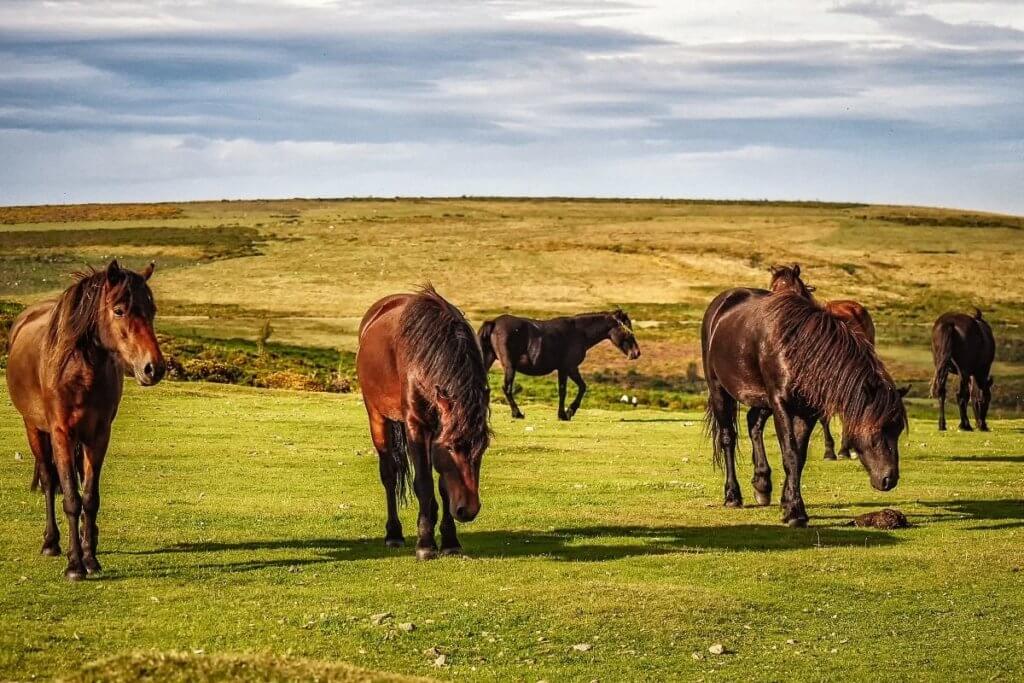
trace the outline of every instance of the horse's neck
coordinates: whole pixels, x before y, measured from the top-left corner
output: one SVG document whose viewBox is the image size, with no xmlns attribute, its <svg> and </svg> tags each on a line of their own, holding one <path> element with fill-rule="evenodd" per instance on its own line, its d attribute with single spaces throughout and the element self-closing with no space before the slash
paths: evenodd
<svg viewBox="0 0 1024 683">
<path fill-rule="evenodd" d="M 610 316 L 602 314 L 587 314 L 577 318 L 577 328 L 583 335 L 585 343 L 588 348 L 593 346 L 607 338 L 610 330 L 617 324 Z"/>
</svg>

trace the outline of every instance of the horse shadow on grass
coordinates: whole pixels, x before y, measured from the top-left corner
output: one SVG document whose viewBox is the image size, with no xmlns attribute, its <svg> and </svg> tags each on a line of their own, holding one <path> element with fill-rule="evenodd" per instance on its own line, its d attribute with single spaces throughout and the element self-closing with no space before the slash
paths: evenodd
<svg viewBox="0 0 1024 683">
<path fill-rule="evenodd" d="M 949 458 L 950 461 L 957 462 L 994 462 L 1017 463 L 1024 463 L 1024 455 L 980 455 L 978 456 L 954 456 Z"/>
<path fill-rule="evenodd" d="M 469 559 L 498 559 L 534 558 L 573 562 L 600 562 L 635 557 L 714 552 L 782 552 L 830 547 L 875 548 L 894 545 L 902 540 L 890 532 L 831 526 L 791 529 L 778 525 L 747 525 L 722 526 L 682 526 L 658 527 L 601 525 L 560 528 L 551 530 L 477 531 L 460 529 L 460 540 Z M 195 555 L 198 563 L 182 563 L 180 557 L 174 561 L 174 568 L 182 571 L 215 570 L 232 572 L 281 567 L 296 571 L 304 567 L 338 562 L 389 559 L 413 556 L 415 539 L 410 536 L 404 549 L 385 548 L 382 539 L 309 538 L 255 539 L 225 542 L 182 543 L 162 548 L 132 553 L 143 555 Z M 222 562 L 204 562 L 202 556 L 209 553 L 248 552 L 258 555 L 291 551 L 292 557 L 256 558 Z M 165 566 L 153 571 L 165 576 L 169 568 Z"/>
</svg>

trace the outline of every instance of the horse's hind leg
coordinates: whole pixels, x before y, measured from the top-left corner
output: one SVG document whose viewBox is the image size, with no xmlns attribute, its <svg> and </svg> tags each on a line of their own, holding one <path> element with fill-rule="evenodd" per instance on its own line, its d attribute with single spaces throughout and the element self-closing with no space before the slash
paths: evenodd
<svg viewBox="0 0 1024 683">
<path fill-rule="evenodd" d="M 504 371 L 503 392 L 510 407 L 513 419 L 522 419 L 525 417 L 519 408 L 514 397 L 514 389 L 515 369 L 510 361 L 505 365 L 505 359 L 502 359 L 504 367 Z"/>
<path fill-rule="evenodd" d="M 759 408 L 751 408 L 747 414 L 748 432 L 751 440 L 753 465 L 754 469 L 752 483 L 755 493 L 755 498 L 759 505 L 766 506 L 770 504 L 772 490 L 771 469 L 768 461 L 763 439 L 763 430 L 770 412 Z"/>
<path fill-rule="evenodd" d="M 370 424 L 371 438 L 378 453 L 380 478 L 386 494 L 387 515 L 385 541 L 385 546 L 396 548 L 405 545 L 402 527 L 397 511 L 399 499 L 399 477 L 402 476 L 396 457 L 406 455 L 396 453 L 395 449 L 402 447 L 402 444 L 392 444 L 388 436 L 389 423 L 383 416 L 375 412 L 370 414 Z M 399 428 L 404 428 L 400 423 L 396 423 Z"/>
<path fill-rule="evenodd" d="M 837 458 L 835 450 L 835 442 L 830 430 L 829 418 L 823 417 L 821 420 L 825 449 L 824 460 L 836 460 Z"/>
<path fill-rule="evenodd" d="M 976 375 L 972 377 L 972 397 L 971 402 L 976 425 L 979 431 L 985 432 L 989 431 L 987 424 L 987 414 L 991 397 L 990 389 L 984 388 L 986 380 L 981 379 Z"/>
<path fill-rule="evenodd" d="M 709 408 L 711 412 L 713 436 L 715 440 L 714 449 L 724 460 L 726 479 L 724 489 L 724 506 L 729 507 L 743 507 L 742 496 L 737 479 L 735 465 L 735 452 L 737 440 L 736 416 L 737 404 L 734 398 L 716 384 L 709 383 Z"/>
<path fill-rule="evenodd" d="M 960 419 L 959 429 L 962 431 L 973 431 L 973 428 L 969 422 L 967 408 L 970 396 L 970 377 L 965 373 L 961 373 L 957 396 Z"/>
<path fill-rule="evenodd" d="M 58 483 L 58 479 L 53 459 L 52 450 L 48 434 L 26 424 L 26 431 L 29 444 L 35 458 L 36 478 L 45 498 L 46 516 L 46 522 L 44 534 L 44 541 L 41 551 L 41 555 L 57 557 L 61 554 L 59 542 L 60 535 L 55 516 L 55 499 Z"/>
</svg>

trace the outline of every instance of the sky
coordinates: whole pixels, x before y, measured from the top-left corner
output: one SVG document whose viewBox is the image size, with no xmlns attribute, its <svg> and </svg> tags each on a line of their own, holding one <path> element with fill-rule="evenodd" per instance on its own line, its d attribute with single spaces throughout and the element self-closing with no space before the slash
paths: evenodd
<svg viewBox="0 0 1024 683">
<path fill-rule="evenodd" d="M 295 0 L 282 2 L 4 0 L 0 5 L 0 204 L 278 197 L 533 195 L 833 200 L 945 206 L 1024 214 L 1024 2 L 1013 0 L 628 2 L 432 0 L 425 2 Z"/>
</svg>

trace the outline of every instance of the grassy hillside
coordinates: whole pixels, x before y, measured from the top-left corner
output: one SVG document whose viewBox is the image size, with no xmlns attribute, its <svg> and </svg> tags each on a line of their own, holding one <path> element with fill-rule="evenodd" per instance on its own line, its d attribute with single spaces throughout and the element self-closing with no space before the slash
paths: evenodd
<svg viewBox="0 0 1024 683">
<path fill-rule="evenodd" d="M 62 579 L 63 559 L 39 557 L 44 501 L 27 489 L 32 469 L 20 427 L 7 408 L 0 434 L 0 679 L 72 675 L 86 663 L 124 653 L 193 652 L 196 662 L 158 664 L 160 654 L 150 656 L 156 680 L 174 680 L 180 666 L 193 675 L 220 669 L 239 652 L 267 663 L 272 655 L 346 662 L 369 669 L 458 680 L 876 680 L 880 670 L 891 680 L 1016 680 L 1024 669 L 1024 582 L 1021 420 L 996 420 L 991 434 L 940 433 L 916 420 L 903 444 L 903 477 L 893 493 L 876 493 L 855 461 L 823 462 L 817 438 L 804 489 L 812 526 L 802 531 L 781 526 L 778 508 L 722 509 L 720 477 L 712 468 L 698 413 L 584 410 L 572 424 L 558 423 L 549 409 L 529 403 L 526 423 L 496 415 L 494 444 L 483 463 L 481 517 L 459 531 L 470 558 L 416 562 L 411 548 L 394 551 L 382 547 L 383 497 L 358 397 L 169 383 L 147 390 L 128 387 L 104 474 L 100 544 L 104 578 L 71 585 Z M 843 526 L 853 515 L 888 505 L 907 512 L 914 528 L 889 532 Z M 123 658 L 112 664 L 111 676 L 134 670 Z M 749 498 L 749 464 L 743 458 L 740 475 Z M 714 656 L 707 649 L 718 642 L 730 653 Z M 408 533 L 416 511 L 401 512 Z M 769 438 L 773 466 L 779 458 Z"/>
<path fill-rule="evenodd" d="M 430 280 L 477 323 L 502 311 L 544 316 L 623 306 L 632 314 L 644 353 L 637 363 L 629 363 L 607 344 L 594 349 L 584 371 L 593 386 L 590 405 L 612 405 L 623 392 L 638 395 L 645 404 L 678 407 L 696 406 L 699 319 L 709 299 L 720 290 L 735 285 L 765 286 L 770 263 L 799 261 L 822 298 L 856 298 L 870 307 L 877 321 L 881 351 L 897 378 L 914 382 L 914 396 L 924 397 L 931 372 L 930 325 L 943 310 L 983 308 L 999 341 L 996 402 L 1004 411 L 1024 409 L 1024 287 L 1024 218 L 922 208 L 809 203 L 666 201 L 405 199 L 397 200 L 218 202 L 183 204 L 0 208 L 0 298 L 23 303 L 51 295 L 66 284 L 68 271 L 117 256 L 136 267 L 153 257 L 161 264 L 153 285 L 160 310 L 159 329 L 183 339 L 208 338 L 254 340 L 264 320 L 271 320 L 279 352 L 316 357 L 318 381 L 326 386 L 331 372 L 349 373 L 356 326 L 367 306 L 380 296 Z M 526 398 L 550 400 L 555 394 L 552 379 L 521 381 Z"/>
</svg>

